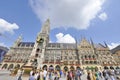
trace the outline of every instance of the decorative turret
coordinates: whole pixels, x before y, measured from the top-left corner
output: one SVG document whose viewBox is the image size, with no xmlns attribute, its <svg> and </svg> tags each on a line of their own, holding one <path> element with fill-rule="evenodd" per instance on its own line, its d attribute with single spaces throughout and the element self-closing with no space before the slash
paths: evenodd
<svg viewBox="0 0 120 80">
<path fill-rule="evenodd" d="M 104 40 L 105 47 L 108 48 L 109 48 L 106 42 Z"/>
<path fill-rule="evenodd" d="M 14 43 L 13 46 L 13 47 L 17 47 L 18 46 L 21 41 L 22 43 L 22 34 L 21 34 Z"/>
<path fill-rule="evenodd" d="M 94 49 L 94 43 L 91 37 L 90 40 L 91 44 L 93 47 Z"/>
</svg>

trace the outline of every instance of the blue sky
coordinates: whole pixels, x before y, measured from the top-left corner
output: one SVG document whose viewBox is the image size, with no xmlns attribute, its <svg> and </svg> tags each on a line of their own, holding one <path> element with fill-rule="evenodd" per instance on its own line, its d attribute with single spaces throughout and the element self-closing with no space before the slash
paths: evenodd
<svg viewBox="0 0 120 80">
<path fill-rule="evenodd" d="M 120 35 L 119 37 L 120 31 L 120 26 L 119 28 L 120 22 L 120 11 L 119 6 L 120 0 L 83 0 L 62 0 L 60 1 L 54 0 L 8 0 L 1 0 L 0 3 L 1 7 L 0 8 L 0 31 L 3 35 L 4 36 L 0 36 L 0 45 L 5 45 L 9 47 L 11 46 L 21 33 L 23 36 L 23 41 L 25 41 L 34 42 L 36 38 L 37 33 L 40 31 L 42 25 L 48 17 L 50 19 L 51 25 L 50 37 L 50 41 L 55 42 L 69 42 L 74 42 L 74 38 L 75 38 L 80 41 L 81 37 L 86 37 L 89 41 L 91 37 L 92 39 L 95 43 L 103 43 L 104 41 L 111 47 L 113 47 L 119 44 L 120 44 Z"/>
</svg>

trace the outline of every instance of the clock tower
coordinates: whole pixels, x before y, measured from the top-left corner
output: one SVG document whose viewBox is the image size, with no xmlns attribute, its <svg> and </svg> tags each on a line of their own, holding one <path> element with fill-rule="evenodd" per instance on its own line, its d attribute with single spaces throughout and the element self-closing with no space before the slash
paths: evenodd
<svg viewBox="0 0 120 80">
<path fill-rule="evenodd" d="M 25 67 L 33 67 L 37 69 L 38 69 L 42 68 L 43 64 L 42 66 L 43 63 L 45 50 L 46 45 L 49 43 L 49 39 L 50 27 L 50 22 L 48 18 L 47 20 L 43 25 L 41 30 L 38 34 L 36 40 L 31 54 L 29 58 L 28 63 L 23 67 L 27 66 Z"/>
</svg>

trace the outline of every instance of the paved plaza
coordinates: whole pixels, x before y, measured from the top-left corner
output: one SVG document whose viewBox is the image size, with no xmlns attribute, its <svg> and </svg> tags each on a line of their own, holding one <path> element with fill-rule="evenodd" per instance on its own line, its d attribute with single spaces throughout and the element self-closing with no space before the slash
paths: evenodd
<svg viewBox="0 0 120 80">
<path fill-rule="evenodd" d="M 16 77 L 17 76 L 10 76 L 10 71 L 6 70 L 0 70 L 0 80 L 17 80 Z M 23 80 L 29 80 L 29 76 L 24 76 L 23 74 L 22 79 Z M 84 80 L 88 80 L 86 78 L 87 74 L 86 76 L 85 74 L 81 76 L 81 79 Z M 61 80 L 68 80 L 64 77 L 63 77 L 61 78 L 59 79 Z M 105 79 L 101 79 L 99 80 L 103 80 Z M 46 79 L 48 80 L 48 78 Z"/>
<path fill-rule="evenodd" d="M 10 71 L 6 70 L 0 70 L 0 80 L 16 80 L 16 76 L 10 76 Z M 22 79 L 23 80 L 29 80 L 29 76 L 24 76 L 23 74 Z M 86 75 L 83 75 L 82 78 L 82 80 L 87 80 L 86 77 Z M 61 78 L 59 79 L 61 80 L 68 80 L 64 77 L 63 77 Z M 48 78 L 46 79 L 48 80 Z"/>
<path fill-rule="evenodd" d="M 0 80 L 17 80 L 17 77 L 16 76 L 12 76 L 10 75 L 10 71 L 6 70 L 0 70 Z M 87 76 L 88 75 L 84 74 L 81 76 L 81 80 L 88 80 L 86 78 Z M 22 78 L 22 80 L 29 80 L 29 76 L 27 76 L 23 75 Z M 58 80 L 67 80 L 66 77 L 62 77 Z M 99 78 L 99 80 L 104 80 L 104 78 Z M 48 78 L 47 76 L 47 80 L 50 80 Z M 120 79 L 114 79 L 116 80 L 120 80 Z M 53 75 L 53 80 L 54 80 L 54 76 Z M 111 79 L 110 78 L 110 80 L 111 80 Z"/>
</svg>

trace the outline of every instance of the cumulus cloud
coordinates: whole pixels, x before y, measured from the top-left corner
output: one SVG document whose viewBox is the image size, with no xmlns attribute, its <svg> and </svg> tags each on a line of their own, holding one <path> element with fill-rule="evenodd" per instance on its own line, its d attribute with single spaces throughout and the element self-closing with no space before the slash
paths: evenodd
<svg viewBox="0 0 120 80">
<path fill-rule="evenodd" d="M 3 43 L 0 43 L 0 46 L 6 47 L 7 46 Z"/>
<path fill-rule="evenodd" d="M 10 32 L 8 33 L 13 34 L 15 29 L 19 29 L 19 26 L 15 23 L 10 23 L 5 20 L 1 18 L 0 19 L 0 34 L 6 32 Z"/>
<path fill-rule="evenodd" d="M 112 43 L 107 46 L 111 49 L 112 49 L 118 46 L 119 44 L 120 46 L 120 43 Z"/>
<path fill-rule="evenodd" d="M 75 39 L 69 34 L 65 34 L 65 36 L 63 33 L 59 33 L 57 34 L 56 35 L 57 41 L 55 42 L 62 43 L 75 43 Z"/>
<path fill-rule="evenodd" d="M 104 12 L 102 13 L 98 16 L 101 20 L 105 21 L 107 18 L 108 17 L 106 13 Z"/>
<path fill-rule="evenodd" d="M 31 6 L 33 10 L 37 16 L 40 20 L 42 22 L 43 22 L 48 18 L 50 18 L 51 26 L 52 30 L 54 28 L 58 28 L 62 26 L 62 27 L 66 28 L 70 28 L 70 27 L 78 29 L 87 29 L 89 26 L 92 19 L 96 18 L 96 17 L 99 12 L 101 12 L 103 5 L 106 0 L 29 0 Z"/>
</svg>

